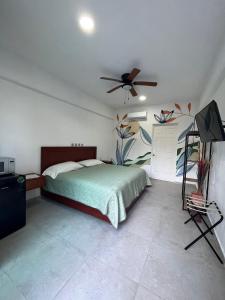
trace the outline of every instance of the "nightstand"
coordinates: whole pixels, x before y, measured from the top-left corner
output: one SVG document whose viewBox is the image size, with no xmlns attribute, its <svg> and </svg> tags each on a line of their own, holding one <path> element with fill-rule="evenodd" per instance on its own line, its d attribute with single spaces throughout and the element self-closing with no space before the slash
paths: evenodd
<svg viewBox="0 0 225 300">
<path fill-rule="evenodd" d="M 39 188 L 43 188 L 45 183 L 45 177 L 41 175 L 33 173 L 29 173 L 31 174 L 25 174 L 26 178 L 26 191 L 28 191 Z"/>
</svg>

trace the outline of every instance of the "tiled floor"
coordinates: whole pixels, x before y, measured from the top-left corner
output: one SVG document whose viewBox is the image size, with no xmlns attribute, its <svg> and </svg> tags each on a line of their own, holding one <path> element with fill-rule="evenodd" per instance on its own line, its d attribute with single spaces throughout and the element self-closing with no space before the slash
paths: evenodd
<svg viewBox="0 0 225 300">
<path fill-rule="evenodd" d="M 128 299 L 145 300 L 165 299 L 180 300 L 225 300 L 225 269 L 217 260 L 203 239 L 187 252 L 183 250 L 184 246 L 199 233 L 193 224 L 184 225 L 184 220 L 188 217 L 186 212 L 181 211 L 180 185 L 158 181 L 153 181 L 153 187 L 147 189 L 133 208 L 125 222 L 116 230 L 108 224 L 72 209 L 43 199 L 34 199 L 29 203 L 27 225 L 19 231 L 0 241 L 0 300 L 35 299 L 48 300 L 55 299 L 60 300 L 101 299 L 124 300 Z"/>
</svg>

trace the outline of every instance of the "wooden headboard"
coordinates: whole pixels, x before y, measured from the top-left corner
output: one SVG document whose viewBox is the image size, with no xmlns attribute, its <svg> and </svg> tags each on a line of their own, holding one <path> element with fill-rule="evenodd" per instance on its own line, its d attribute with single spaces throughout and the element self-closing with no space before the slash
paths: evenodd
<svg viewBox="0 0 225 300">
<path fill-rule="evenodd" d="M 45 169 L 55 164 L 64 162 L 69 161 L 79 161 L 87 159 L 96 159 L 97 148 L 95 147 L 41 147 L 41 173 L 43 173 Z"/>
</svg>

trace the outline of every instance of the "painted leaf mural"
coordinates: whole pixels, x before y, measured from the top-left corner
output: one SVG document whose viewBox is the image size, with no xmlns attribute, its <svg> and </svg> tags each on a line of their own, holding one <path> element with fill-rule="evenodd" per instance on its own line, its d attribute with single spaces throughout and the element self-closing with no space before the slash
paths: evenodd
<svg viewBox="0 0 225 300">
<path fill-rule="evenodd" d="M 193 152 L 198 152 L 199 142 L 195 142 L 191 144 L 188 146 L 192 148 L 192 152 L 191 154 L 195 153 Z M 185 148 L 186 147 L 181 147 L 177 149 L 177 156 L 178 158 L 181 153 L 182 152 L 184 152 Z"/>
<path fill-rule="evenodd" d="M 179 104 L 175 103 L 175 107 L 180 111 L 181 111 L 181 108 Z"/>
<path fill-rule="evenodd" d="M 121 123 L 120 128 L 125 128 L 129 126 L 126 124 L 122 124 Z"/>
<path fill-rule="evenodd" d="M 122 134 L 120 130 L 116 127 L 116 130 L 119 137 L 122 138 Z"/>
<path fill-rule="evenodd" d="M 131 127 L 129 126 L 130 127 L 126 127 L 122 135 L 122 138 L 125 139 L 129 138 L 135 134 L 134 132 L 130 132 Z"/>
<path fill-rule="evenodd" d="M 188 108 L 189 114 L 191 111 L 191 107 L 192 107 L 191 103 L 188 103 Z"/>
<path fill-rule="evenodd" d="M 136 134 L 134 132 L 130 132 L 126 134 L 126 136 L 125 134 L 123 138 L 126 139 L 131 137 Z"/>
<path fill-rule="evenodd" d="M 150 145 L 152 144 L 152 140 L 150 134 L 142 127 L 140 127 L 141 139 L 142 137 L 143 142 L 148 144 Z"/>
<path fill-rule="evenodd" d="M 170 111 L 166 110 L 161 110 L 160 115 L 159 117 L 157 114 L 154 114 L 154 116 L 155 120 L 161 124 L 172 122 L 177 119 L 175 118 L 177 117 L 173 117 L 174 111 L 175 110 Z"/>
<path fill-rule="evenodd" d="M 186 169 L 187 173 L 191 171 L 190 170 L 197 164 L 195 162 L 191 162 L 187 164 L 187 171 Z M 183 164 L 177 171 L 176 176 L 182 176 L 183 174 L 184 168 Z"/>
<path fill-rule="evenodd" d="M 185 140 L 186 134 L 190 131 L 191 131 L 194 126 L 194 125 L 193 121 L 183 132 L 179 135 L 178 140 L 179 143 L 183 142 L 184 138 Z"/>
<path fill-rule="evenodd" d="M 178 158 L 176 164 L 176 168 L 177 172 L 176 176 L 180 176 L 183 175 L 184 158 L 185 154 L 185 152 L 184 154 L 185 148 L 183 147 L 178 149 L 179 151 Z M 190 159 L 193 154 L 194 153 L 198 153 L 199 142 L 194 142 L 188 146 L 187 153 L 187 159 Z M 188 162 L 187 165 L 187 172 L 188 172 L 195 166 L 197 162 L 193 161 L 194 162 Z"/>
<path fill-rule="evenodd" d="M 177 169 L 178 169 L 184 164 L 185 152 L 183 152 L 179 157 L 176 164 Z M 187 152 L 187 159 L 191 156 L 192 152 L 192 147 L 188 147 Z"/>
<path fill-rule="evenodd" d="M 147 161 L 145 160 L 140 160 L 135 163 L 137 165 L 142 165 Z"/>
<path fill-rule="evenodd" d="M 119 148 L 119 141 L 117 140 L 116 155 L 117 165 L 122 165 L 123 163 L 121 155 Z"/>
<path fill-rule="evenodd" d="M 147 158 L 145 157 L 151 155 L 151 152 L 148 152 L 143 155 L 138 156 L 137 159 L 140 159 Z"/>
<path fill-rule="evenodd" d="M 143 155 L 138 156 L 137 158 L 133 160 L 129 159 L 125 160 L 124 163 L 125 166 L 143 165 L 147 163 L 149 164 L 150 162 L 151 156 L 150 158 L 151 152 L 148 152 Z"/>
<path fill-rule="evenodd" d="M 118 135 L 121 139 L 125 139 L 129 138 L 135 134 L 134 132 L 130 132 L 131 127 L 129 126 L 127 127 L 126 125 L 122 126 L 120 124 L 120 128 L 116 127 L 116 130 Z"/>
<path fill-rule="evenodd" d="M 167 123 L 170 123 L 176 120 L 176 117 L 174 117 L 169 119 L 165 122 Z"/>
<path fill-rule="evenodd" d="M 136 157 L 138 158 L 132 160 L 128 159 L 127 158 L 137 138 L 133 137 L 135 135 L 139 133 L 142 141 L 147 145 L 151 145 L 152 140 L 150 134 L 143 128 L 142 128 L 138 122 L 129 122 L 125 119 L 127 119 L 127 113 L 120 118 L 118 114 L 117 117 L 118 124 L 115 128 L 118 136 L 120 138 L 117 140 L 116 147 L 116 159 L 115 164 L 120 165 L 124 165 L 128 166 L 138 164 L 136 165 L 141 165 L 150 160 L 150 159 L 151 158 L 146 156 L 151 152 L 148 152 L 140 157 Z"/>
<path fill-rule="evenodd" d="M 127 156 L 128 155 L 130 150 L 132 146 L 135 141 L 135 138 L 132 138 L 128 140 L 125 145 L 123 149 L 123 161 L 125 161 Z"/>
<path fill-rule="evenodd" d="M 177 156 L 179 156 L 179 154 L 180 154 L 183 149 L 184 151 L 184 148 L 182 147 L 180 148 L 178 148 L 177 151 Z"/>
<path fill-rule="evenodd" d="M 125 128 L 124 133 L 125 135 L 128 134 L 131 128 L 131 126 L 129 126 Z"/>
<path fill-rule="evenodd" d="M 128 114 L 125 114 L 122 118 L 122 120 L 125 120 L 127 118 Z"/>
<path fill-rule="evenodd" d="M 144 164 L 150 164 L 151 158 L 151 152 L 152 138 L 150 132 L 141 126 L 144 123 L 136 121 L 130 122 L 127 118 L 127 114 L 123 114 L 115 116 L 117 120 L 116 133 L 118 137 L 116 144 L 116 155 L 115 163 L 119 165 L 124 165 L 129 167 L 136 166 L 134 165 L 140 166 Z M 190 120 L 190 125 L 189 125 L 181 131 L 177 140 L 177 150 L 176 171 L 176 175 L 180 177 L 183 173 L 184 157 L 184 149 L 185 151 L 184 143 L 186 135 L 189 131 L 193 130 L 194 126 L 194 116 L 191 114 L 192 106 L 191 102 L 187 102 L 186 104 L 182 104 L 175 103 L 174 109 L 167 109 L 167 108 L 160 110 L 158 115 L 154 115 L 156 121 L 162 124 L 177 122 L 179 125 L 183 123 L 180 122 L 181 119 Z M 189 161 L 187 165 L 187 172 L 191 171 L 196 164 L 195 161 L 198 157 L 198 144 L 193 142 L 188 149 L 188 153 Z M 145 144 L 149 149 L 145 149 L 146 153 L 137 153 L 136 158 L 134 155 L 140 148 L 139 143 Z M 130 155 L 133 155 L 132 160 Z M 138 147 L 135 145 L 138 144 Z"/>
</svg>

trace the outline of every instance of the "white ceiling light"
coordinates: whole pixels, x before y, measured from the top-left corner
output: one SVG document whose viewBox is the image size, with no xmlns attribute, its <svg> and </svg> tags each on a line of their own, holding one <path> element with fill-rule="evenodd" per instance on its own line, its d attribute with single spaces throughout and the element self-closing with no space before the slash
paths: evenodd
<svg viewBox="0 0 225 300">
<path fill-rule="evenodd" d="M 132 86 L 129 84 L 125 84 L 121 87 L 124 89 L 128 91 L 131 90 Z"/>
<path fill-rule="evenodd" d="M 139 97 L 140 102 L 141 101 L 145 101 L 146 100 L 146 96 L 142 95 L 140 96 Z"/>
<path fill-rule="evenodd" d="M 95 26 L 94 21 L 92 17 L 88 15 L 81 15 L 79 19 L 79 25 L 82 30 L 83 32 L 84 30 L 84 32 L 89 34 L 94 32 Z"/>
</svg>

